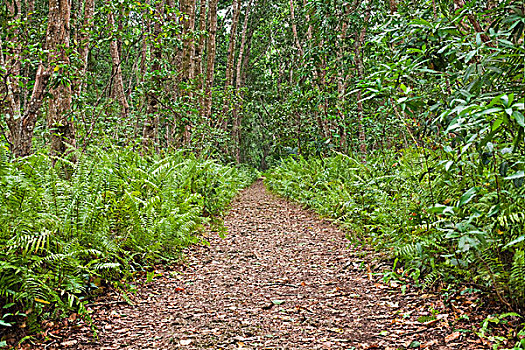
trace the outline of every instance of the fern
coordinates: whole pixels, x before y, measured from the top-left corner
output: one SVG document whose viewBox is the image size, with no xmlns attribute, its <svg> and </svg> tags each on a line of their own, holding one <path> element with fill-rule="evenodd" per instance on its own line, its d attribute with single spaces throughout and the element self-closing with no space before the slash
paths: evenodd
<svg viewBox="0 0 525 350">
<path fill-rule="evenodd" d="M 44 155 L 34 155 L 12 164 L 0 147 L 0 184 L 2 188 L 0 195 L 0 303 L 15 302 L 21 307 L 33 307 L 36 311 L 31 317 L 54 309 L 66 311 L 74 307 L 80 312 L 83 308 L 80 297 L 92 289 L 90 278 L 96 275 L 110 282 L 119 280 L 144 266 L 149 266 L 153 260 L 178 258 L 182 247 L 197 242 L 200 227 L 207 219 L 203 216 L 220 213 L 238 191 L 252 182 L 256 173 L 225 166 L 213 161 L 200 160 L 192 156 L 185 156 L 180 152 L 161 158 L 146 159 L 131 151 L 123 149 L 111 149 L 107 151 L 92 148 L 86 156 L 79 154 L 76 165 L 60 158 L 58 166 L 52 167 Z M 63 176 L 62 165 L 70 174 L 66 180 Z"/>
<path fill-rule="evenodd" d="M 477 283 L 490 290 L 501 300 L 510 300 L 516 308 L 525 309 L 525 302 L 521 284 L 522 262 L 523 234 L 525 227 L 525 187 L 495 176 L 494 171 L 479 166 L 472 159 L 475 155 L 445 153 L 439 151 L 406 149 L 400 152 L 369 156 L 364 164 L 360 158 L 339 154 L 323 159 L 288 158 L 266 175 L 266 186 L 277 193 L 309 206 L 324 216 L 335 218 L 346 228 L 352 231 L 350 238 L 369 243 L 377 249 L 390 252 L 403 263 L 408 271 L 424 285 L 429 286 L 440 280 L 446 283 Z M 467 201 L 460 200 L 469 188 L 475 188 L 475 195 Z M 519 170 L 523 161 L 517 159 L 513 166 Z"/>
<path fill-rule="evenodd" d="M 515 251 L 511 271 L 510 278 L 509 282 L 512 293 L 516 299 L 516 303 L 518 306 L 525 305 L 525 250 L 519 249 Z"/>
</svg>

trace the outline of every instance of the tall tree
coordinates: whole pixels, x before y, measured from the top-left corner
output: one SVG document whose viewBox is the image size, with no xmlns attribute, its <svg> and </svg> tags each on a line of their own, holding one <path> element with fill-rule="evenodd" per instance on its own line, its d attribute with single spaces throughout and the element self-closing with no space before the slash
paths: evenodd
<svg viewBox="0 0 525 350">
<path fill-rule="evenodd" d="M 93 29 L 94 23 L 95 0 L 84 0 L 83 18 L 83 22 L 78 37 L 79 41 L 78 45 L 78 49 L 81 65 L 79 75 L 80 81 L 76 81 L 75 94 L 79 94 L 85 86 L 85 80 L 81 81 L 86 78 L 85 77 L 87 70 L 90 44 L 91 34 Z"/>
<path fill-rule="evenodd" d="M 21 72 L 21 44 L 18 38 L 19 34 L 19 30 L 16 24 L 21 19 L 20 0 L 14 0 L 12 1 L 7 1 L 6 7 L 9 18 L 13 24 L 10 32 L 7 36 L 7 46 L 4 51 L 3 43 L 0 36 L 0 72 L 2 72 L 2 80 L 0 87 L 0 95 L 5 103 L 0 104 L 0 106 L 5 105 L 0 109 L 0 113 L 5 113 L 8 132 L 5 137 L 10 144 L 11 151 L 16 152 L 20 146 L 19 123 L 21 119 L 21 108 L 20 85 L 19 81 Z"/>
<path fill-rule="evenodd" d="M 114 15 L 111 9 L 108 13 L 108 23 L 112 33 L 112 39 L 110 43 L 110 52 L 112 60 L 111 86 L 112 98 L 115 98 L 119 102 L 121 110 L 121 114 L 120 116 L 122 120 L 126 120 L 129 116 L 129 107 L 124 88 L 124 84 L 121 65 L 121 54 L 118 41 L 116 36 L 116 32 Z M 110 5 L 109 1 L 107 5 Z"/>
<path fill-rule="evenodd" d="M 364 71 L 362 47 L 363 45 L 367 30 L 368 23 L 370 18 L 371 6 L 371 1 L 369 1 L 366 6 L 365 13 L 361 30 L 355 34 L 355 63 L 357 76 L 359 80 L 364 79 Z M 365 154 L 367 152 L 366 141 L 366 135 L 364 125 L 364 112 L 362 100 L 362 93 L 361 89 L 358 89 L 357 94 L 357 102 L 358 124 L 358 128 L 359 148 L 362 154 Z"/>
<path fill-rule="evenodd" d="M 204 48 L 206 36 L 206 30 L 207 4 L 208 0 L 201 0 L 200 2 L 199 21 L 197 41 L 195 47 L 195 52 L 194 77 L 197 78 L 197 83 L 196 90 L 202 93 L 204 80 L 202 76 L 203 70 L 203 58 Z"/>
<path fill-rule="evenodd" d="M 209 21 L 209 33 L 207 41 L 206 76 L 204 87 L 205 89 L 201 112 L 211 123 L 212 105 L 212 90 L 214 82 L 215 63 L 216 53 L 216 44 L 217 22 L 217 8 L 218 0 L 209 0 L 208 23 Z"/>
<path fill-rule="evenodd" d="M 246 10 L 243 26 L 241 37 L 241 43 L 240 45 L 236 68 L 236 96 L 240 103 L 235 103 L 233 110 L 233 124 L 232 133 L 235 150 L 235 157 L 238 164 L 241 162 L 240 152 L 241 134 L 241 114 L 239 110 L 239 105 L 243 98 L 241 89 L 242 87 L 242 68 L 244 61 L 244 56 L 246 45 L 248 27 L 252 6 L 256 5 L 256 0 L 249 0 Z"/>
<path fill-rule="evenodd" d="M 70 37 L 71 30 L 70 27 L 71 5 L 70 0 L 49 0 L 49 6 L 48 29 L 46 40 L 46 45 L 49 52 L 48 61 L 54 72 L 54 80 L 49 92 L 52 97 L 49 100 L 49 108 L 47 118 L 47 122 L 50 135 L 50 149 L 51 155 L 60 156 L 66 153 L 68 146 L 75 146 L 75 134 L 73 122 L 70 117 L 72 97 L 72 90 L 68 74 L 68 70 L 70 63 L 69 57 Z"/>
<path fill-rule="evenodd" d="M 196 0 L 183 0 L 181 2 L 183 15 L 183 42 L 182 65 L 182 79 L 186 87 L 182 92 L 182 97 L 185 98 L 187 104 L 190 104 L 193 96 L 191 87 L 195 76 L 195 51 L 196 47 L 194 38 L 195 34 L 196 2 Z M 183 136 L 183 145 L 189 145 L 191 137 L 191 121 L 188 115 L 184 118 L 182 118 Z"/>
<path fill-rule="evenodd" d="M 154 12 L 153 29 L 151 43 L 152 41 L 151 52 L 151 81 L 149 82 L 150 86 L 147 93 L 147 105 L 146 116 L 143 128 L 143 150 L 147 152 L 153 151 L 158 145 L 156 141 L 158 130 L 159 121 L 158 110 L 159 100 L 157 95 L 157 91 L 160 87 L 161 80 L 160 76 L 162 56 L 162 38 L 161 34 L 163 13 L 164 9 L 164 0 L 160 0 L 155 3 Z"/>
<path fill-rule="evenodd" d="M 233 0 L 232 9 L 233 9 L 232 18 L 232 22 L 230 30 L 230 39 L 228 49 L 227 62 L 225 76 L 225 83 L 223 109 L 223 114 L 220 119 L 220 124 L 223 130 L 227 131 L 228 117 L 232 96 L 233 81 L 234 75 L 234 68 L 237 34 L 237 30 L 241 9 L 241 4 L 240 0 Z"/>
</svg>

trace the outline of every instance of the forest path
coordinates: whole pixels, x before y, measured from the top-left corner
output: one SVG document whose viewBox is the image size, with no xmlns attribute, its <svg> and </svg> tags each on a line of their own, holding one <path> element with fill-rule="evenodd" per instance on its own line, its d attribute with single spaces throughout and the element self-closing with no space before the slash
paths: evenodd
<svg viewBox="0 0 525 350">
<path fill-rule="evenodd" d="M 422 315 L 430 315 L 429 306 L 440 302 L 431 296 L 408 292 L 402 295 L 399 286 L 374 283 L 370 274 L 360 267 L 367 261 L 362 250 L 348 247 L 349 243 L 340 229 L 320 219 L 316 215 L 266 191 L 263 182 L 259 181 L 238 196 L 225 220 L 228 233 L 224 240 L 213 233 L 208 247 L 193 247 L 188 250 L 186 264 L 177 271 L 166 271 L 142 288 L 132 297 L 136 306 L 108 301 L 95 304 L 93 318 L 99 330 L 99 340 L 93 340 L 86 326 L 72 333 L 66 341 L 56 342 L 62 348 L 95 349 L 369 349 L 400 349 L 422 347 L 433 349 L 468 348 L 466 344 L 458 344 L 459 335 L 448 329 L 445 321 L 448 315 L 443 315 L 425 325 L 416 320 Z"/>
</svg>

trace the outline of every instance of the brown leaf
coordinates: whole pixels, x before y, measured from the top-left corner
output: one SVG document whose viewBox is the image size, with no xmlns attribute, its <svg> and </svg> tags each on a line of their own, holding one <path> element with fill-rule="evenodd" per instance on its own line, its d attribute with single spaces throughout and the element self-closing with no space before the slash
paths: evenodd
<svg viewBox="0 0 525 350">
<path fill-rule="evenodd" d="M 448 343 L 458 339 L 461 335 L 461 333 L 459 332 L 455 332 L 445 337 L 445 341 Z"/>
</svg>

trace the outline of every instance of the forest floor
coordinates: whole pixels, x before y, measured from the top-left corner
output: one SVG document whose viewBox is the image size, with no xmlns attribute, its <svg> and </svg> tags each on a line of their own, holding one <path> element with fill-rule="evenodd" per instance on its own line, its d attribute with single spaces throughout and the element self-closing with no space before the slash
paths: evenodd
<svg viewBox="0 0 525 350">
<path fill-rule="evenodd" d="M 152 282 L 142 284 L 131 298 L 134 305 L 127 304 L 115 293 L 110 293 L 90 305 L 93 320 L 98 330 L 98 339 L 93 338 L 91 328 L 73 316 L 57 331 L 48 334 L 50 340 L 39 347 L 49 349 L 263 349 L 399 349 L 416 348 L 439 349 L 482 349 L 487 345 L 470 332 L 457 332 L 450 325 L 458 316 L 458 309 L 447 309 L 440 298 L 397 283 L 383 284 L 373 265 L 373 253 L 360 247 L 350 247 L 343 231 L 309 211 L 267 192 L 262 182 L 258 182 L 238 195 L 224 221 L 228 233 L 224 239 L 213 233 L 208 236 L 209 246 L 195 246 L 188 249 L 184 263 L 172 270 L 159 270 Z"/>
</svg>

